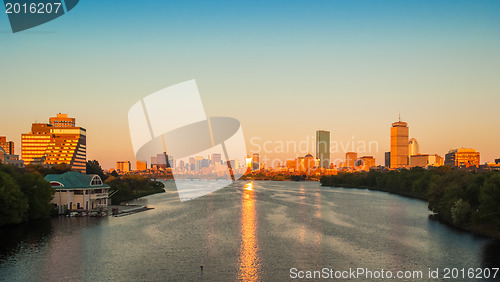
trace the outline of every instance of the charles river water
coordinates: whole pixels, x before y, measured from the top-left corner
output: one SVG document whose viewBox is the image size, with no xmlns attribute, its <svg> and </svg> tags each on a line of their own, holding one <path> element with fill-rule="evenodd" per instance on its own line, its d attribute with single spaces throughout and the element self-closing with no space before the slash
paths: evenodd
<svg viewBox="0 0 500 282">
<path fill-rule="evenodd" d="M 439 272 L 439 280 L 443 280 L 447 269 L 465 270 L 500 266 L 500 245 L 497 241 L 463 232 L 429 218 L 426 202 L 370 190 L 322 187 L 316 182 L 238 181 L 232 185 L 206 196 L 185 202 L 180 202 L 174 186 L 167 183 L 167 192 L 136 200 L 134 204 L 146 205 L 155 209 L 120 217 L 93 218 L 89 217 L 60 217 L 0 228 L 0 281 L 145 281 L 194 280 L 227 281 L 241 280 L 258 281 L 283 281 L 311 271 L 321 271 L 325 268 L 340 271 L 360 268 L 370 271 L 391 271 L 395 277 L 397 271 L 423 271 L 422 279 L 409 278 L 400 280 L 413 281 L 429 281 L 429 270 Z M 475 279 L 463 278 L 459 272 L 457 278 L 444 281 L 470 281 Z M 359 276 L 359 280 L 387 281 Z M 476 279 L 482 281 L 500 280 L 496 279 Z"/>
</svg>

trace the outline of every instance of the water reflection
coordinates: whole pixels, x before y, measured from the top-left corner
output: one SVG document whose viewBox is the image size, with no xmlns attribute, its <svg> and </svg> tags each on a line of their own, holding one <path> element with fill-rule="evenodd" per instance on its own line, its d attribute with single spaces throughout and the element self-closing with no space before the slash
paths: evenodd
<svg viewBox="0 0 500 282">
<path fill-rule="evenodd" d="M 30 252 L 36 252 L 39 247 L 44 244 L 51 235 L 53 231 L 51 221 L 50 219 L 42 219 L 15 225 L 13 225 L 0 227 L 0 245 L 0 264 L 5 260 L 11 256 L 14 255 L 22 249 L 27 250 Z"/>
<path fill-rule="evenodd" d="M 496 268 L 500 266 L 500 240 L 493 240 L 483 246 L 482 251 L 482 267 L 489 268 Z"/>
<path fill-rule="evenodd" d="M 258 255 L 258 247 L 256 235 L 257 235 L 257 225 L 253 182 L 245 184 L 243 191 L 242 198 L 241 227 L 241 242 L 239 264 L 238 279 L 246 281 L 260 281 L 259 275 L 260 261 Z"/>
<path fill-rule="evenodd" d="M 256 182 L 245 185 L 238 181 L 229 189 L 223 189 L 194 201 L 180 202 L 175 191 L 148 196 L 148 204 L 156 209 L 124 217 L 92 218 L 73 218 L 61 217 L 0 228 L 0 281 L 197 281 L 230 281 L 238 279 L 249 281 L 282 281 L 289 277 L 289 269 L 293 267 L 304 270 L 331 267 L 338 269 L 353 267 L 380 268 L 396 270 L 425 271 L 429 268 L 455 267 L 459 268 L 498 267 L 500 263 L 500 243 L 464 232 L 427 218 L 427 203 L 373 191 L 325 188 L 314 182 Z M 200 263 L 204 265 L 204 270 L 200 272 Z"/>
</svg>

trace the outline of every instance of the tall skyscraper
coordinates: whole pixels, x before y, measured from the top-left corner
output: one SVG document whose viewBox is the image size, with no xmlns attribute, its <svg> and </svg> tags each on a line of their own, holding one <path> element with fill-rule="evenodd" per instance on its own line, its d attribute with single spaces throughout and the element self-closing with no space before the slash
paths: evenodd
<svg viewBox="0 0 500 282">
<path fill-rule="evenodd" d="M 400 118 L 399 121 L 392 123 L 391 134 L 391 152 L 390 156 L 391 158 L 391 168 L 399 168 L 408 166 L 409 148 L 409 129 L 406 122 L 402 122 Z"/>
<path fill-rule="evenodd" d="M 57 116 L 49 118 L 50 124 L 36 123 L 32 124 L 32 128 L 30 133 L 22 134 L 21 144 L 22 152 L 22 158 L 26 164 L 56 165 L 59 164 L 68 164 L 72 170 L 78 171 L 82 173 L 86 173 L 86 129 L 75 126 L 74 118 L 70 118 L 65 114 L 57 114 Z"/>
<path fill-rule="evenodd" d="M 319 163 L 321 168 L 328 169 L 330 168 L 330 132 L 328 131 L 323 130 L 319 130 L 317 131 L 316 132 L 316 159 L 319 159 Z"/>
<path fill-rule="evenodd" d="M 409 141 L 409 157 L 420 154 L 420 149 L 419 144 L 415 138 L 411 138 Z"/>
</svg>

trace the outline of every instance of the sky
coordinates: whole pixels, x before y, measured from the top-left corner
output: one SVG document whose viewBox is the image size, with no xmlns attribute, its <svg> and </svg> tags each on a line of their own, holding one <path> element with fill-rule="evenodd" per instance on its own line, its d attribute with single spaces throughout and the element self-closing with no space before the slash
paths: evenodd
<svg viewBox="0 0 500 282">
<path fill-rule="evenodd" d="M 334 1 L 156 1 L 102 0 L 98 1 L 82 1 L 69 13 L 48 23 L 23 32 L 12 34 L 4 8 L 0 9 L 0 50 L 3 54 L 0 67 L 0 135 L 14 141 L 17 154 L 21 153 L 20 135 L 30 131 L 31 122 L 44 122 L 61 112 L 76 118 L 77 125 L 87 129 L 87 160 L 97 159 L 105 169 L 115 167 L 117 161 L 129 160 L 136 165 L 129 134 L 127 113 L 131 106 L 144 97 L 156 91 L 181 82 L 196 79 L 207 115 L 238 118 L 243 126 L 248 154 L 261 153 L 261 158 L 284 160 L 314 152 L 313 142 L 316 129 L 331 130 L 331 140 L 340 146 L 331 159 L 343 158 L 354 140 L 356 151 L 363 151 L 358 144 L 376 142 L 379 146 L 359 155 L 374 155 L 379 165 L 384 163 L 384 152 L 390 150 L 390 126 L 399 116 L 410 125 L 410 136 L 418 140 L 422 153 L 445 155 L 451 148 L 470 147 L 480 150 L 482 163 L 500 158 L 500 130 L 497 116 L 500 100 L 500 1 Z M 299 149 L 279 150 L 280 143 L 310 144 Z M 165 111 L 176 105 L 165 105 Z"/>
</svg>

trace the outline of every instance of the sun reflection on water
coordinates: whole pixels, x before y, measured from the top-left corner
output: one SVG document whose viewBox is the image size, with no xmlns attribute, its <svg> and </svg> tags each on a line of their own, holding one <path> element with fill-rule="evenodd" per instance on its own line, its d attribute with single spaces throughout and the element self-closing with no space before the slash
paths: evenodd
<svg viewBox="0 0 500 282">
<path fill-rule="evenodd" d="M 253 182 L 245 184 L 242 196 L 241 230 L 241 242 L 239 264 L 238 279 L 245 281 L 260 281 L 259 274 L 260 260 L 258 256 L 257 231 L 257 225 L 254 195 Z"/>
</svg>

